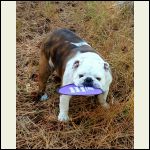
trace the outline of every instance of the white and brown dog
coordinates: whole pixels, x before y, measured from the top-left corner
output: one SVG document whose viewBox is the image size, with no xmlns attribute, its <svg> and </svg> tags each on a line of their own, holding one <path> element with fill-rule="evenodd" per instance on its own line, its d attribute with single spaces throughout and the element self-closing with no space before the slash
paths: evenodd
<svg viewBox="0 0 150 150">
<path fill-rule="evenodd" d="M 104 61 L 98 53 L 88 44 L 74 33 L 73 32 L 66 29 L 59 29 L 50 34 L 43 42 L 41 48 L 40 59 L 39 82 L 39 89 L 38 93 L 41 97 L 39 98 L 42 100 L 46 100 L 47 96 L 45 92 L 46 85 L 49 75 L 55 70 L 57 73 L 60 78 L 61 76 L 62 82 L 62 86 L 73 83 L 77 86 L 92 86 L 97 88 L 101 88 L 104 92 L 104 94 L 99 95 L 98 98 L 100 104 L 106 108 L 110 107 L 106 101 L 106 99 L 109 91 L 109 87 L 112 81 L 112 77 L 109 65 L 106 61 Z M 69 119 L 68 114 L 69 107 L 69 103 L 71 96 L 65 95 L 61 95 L 60 97 L 60 101 L 59 106 L 60 110 L 58 118 L 58 120 L 62 121 L 66 121 Z"/>
</svg>

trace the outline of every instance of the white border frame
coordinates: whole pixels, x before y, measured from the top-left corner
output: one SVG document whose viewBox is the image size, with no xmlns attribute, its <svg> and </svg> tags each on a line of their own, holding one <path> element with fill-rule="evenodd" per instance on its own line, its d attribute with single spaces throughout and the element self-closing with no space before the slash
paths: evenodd
<svg viewBox="0 0 150 150">
<path fill-rule="evenodd" d="M 1 138 L 2 141 L 1 148 L 5 149 L 9 148 L 10 149 L 16 149 L 16 1 L 1 1 L 2 15 L 1 13 L 2 20 L 2 24 L 1 29 L 2 33 L 1 37 L 2 49 L 1 62 L 2 72 L 1 81 L 2 79 L 1 91 L 2 95 L 1 100 L 2 98 L 1 105 L 1 114 L 2 120 L 1 118 L 2 123 L 1 130 L 2 131 Z M 134 149 L 149 149 L 149 62 L 149 5 L 149 1 L 134 1 L 135 11 L 135 20 L 134 24 L 135 28 L 134 32 L 135 32 L 135 43 L 134 55 L 135 53 L 134 62 L 135 62 L 134 69 L 135 74 L 134 75 L 134 87 L 135 95 L 134 100 L 135 98 L 134 125 L 135 136 Z"/>
</svg>

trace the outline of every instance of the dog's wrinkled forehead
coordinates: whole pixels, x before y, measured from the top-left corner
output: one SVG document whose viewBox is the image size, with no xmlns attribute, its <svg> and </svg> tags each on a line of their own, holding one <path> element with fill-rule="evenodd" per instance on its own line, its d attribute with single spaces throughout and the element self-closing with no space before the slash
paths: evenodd
<svg viewBox="0 0 150 150">
<path fill-rule="evenodd" d="M 104 70 L 105 71 L 104 67 L 104 63 L 101 63 L 97 61 L 93 61 L 95 60 L 89 62 L 88 60 L 84 60 L 86 61 L 82 61 L 81 64 L 79 61 L 78 68 L 77 69 L 79 73 L 83 73 L 91 75 L 98 75 L 103 74 Z"/>
<path fill-rule="evenodd" d="M 86 54 L 82 55 L 82 54 L 74 60 L 73 68 L 75 72 L 76 71 L 77 74 L 82 74 L 94 76 L 103 76 L 105 75 L 105 71 L 106 73 L 109 69 L 109 64 L 102 59 L 96 54 L 91 53 L 89 54 L 90 53 Z"/>
</svg>

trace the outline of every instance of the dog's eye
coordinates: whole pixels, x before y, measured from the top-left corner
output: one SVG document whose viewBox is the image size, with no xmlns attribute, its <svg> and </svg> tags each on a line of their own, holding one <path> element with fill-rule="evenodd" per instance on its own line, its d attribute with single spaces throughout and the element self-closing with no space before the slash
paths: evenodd
<svg viewBox="0 0 150 150">
<path fill-rule="evenodd" d="M 98 77 L 96 79 L 99 81 L 102 79 Z"/>
<path fill-rule="evenodd" d="M 79 78 L 83 77 L 82 73 L 81 75 L 80 73 Z"/>
</svg>

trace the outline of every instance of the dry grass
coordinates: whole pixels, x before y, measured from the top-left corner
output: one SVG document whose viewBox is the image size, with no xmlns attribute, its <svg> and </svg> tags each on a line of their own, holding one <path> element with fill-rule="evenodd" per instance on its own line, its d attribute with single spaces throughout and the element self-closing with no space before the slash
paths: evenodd
<svg viewBox="0 0 150 150">
<path fill-rule="evenodd" d="M 109 2 L 70 2 L 72 1 L 60 2 L 36 2 L 29 1 L 31 2 L 17 2 L 17 60 L 16 64 L 17 70 L 17 114 L 16 118 L 17 122 L 17 149 L 32 149 L 73 148 L 93 148 L 124 149 L 133 149 L 134 137 L 133 122 L 134 110 L 133 63 L 134 59 L 133 50 L 133 9 L 128 6 L 120 8 L 113 6 L 112 7 L 113 1 Z M 39 43 L 47 33 L 59 28 L 64 28 L 64 27 L 72 30 L 82 37 L 104 56 L 104 58 L 112 65 L 113 80 L 108 99 L 111 106 L 110 110 L 106 111 L 98 104 L 95 97 L 74 97 L 71 101 L 69 115 L 71 119 L 68 123 L 61 123 L 57 121 L 59 96 L 56 92 L 56 88 L 60 86 L 59 82 L 55 81 L 55 76 L 51 75 L 48 82 L 47 89 L 50 96 L 49 100 L 45 102 L 34 103 L 31 98 L 31 92 L 38 90 L 37 74 L 38 74 L 39 48 Z"/>
</svg>

